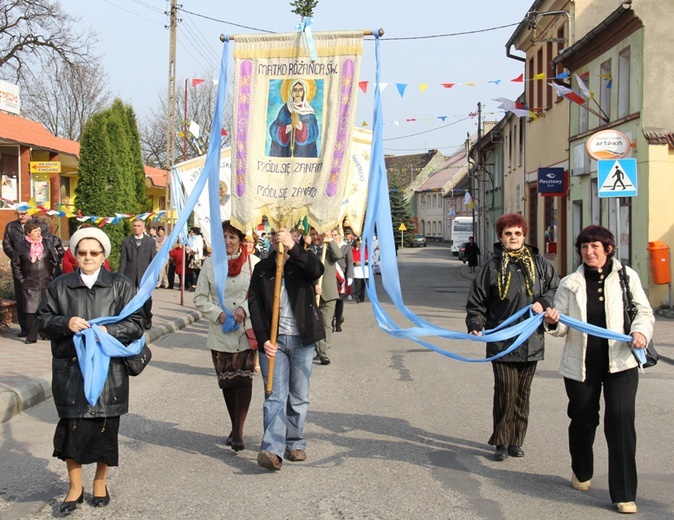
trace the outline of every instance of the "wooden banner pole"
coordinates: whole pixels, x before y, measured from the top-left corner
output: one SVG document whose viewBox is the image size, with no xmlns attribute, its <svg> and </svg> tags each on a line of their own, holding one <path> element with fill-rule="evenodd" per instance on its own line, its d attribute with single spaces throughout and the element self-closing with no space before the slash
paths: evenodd
<svg viewBox="0 0 674 520">
<path fill-rule="evenodd" d="M 274 290 L 274 296 L 271 321 L 270 337 L 269 341 L 274 345 L 277 345 L 281 295 L 281 288 L 283 275 L 284 257 L 283 244 L 279 241 L 276 261 L 276 274 Z M 268 371 L 265 392 L 269 395 L 273 389 L 273 381 L 275 361 L 275 357 L 268 358 Z"/>
<path fill-rule="evenodd" d="M 230 40 L 235 40 L 235 35 L 230 35 L 227 37 L 223 34 L 222 33 L 219 37 L 220 41 L 224 43 L 227 38 Z M 364 36 L 371 36 L 375 34 L 372 30 L 364 30 L 363 33 Z M 381 27 L 378 31 L 376 31 L 378 36 L 381 37 L 384 35 L 384 31 Z"/>
<path fill-rule="evenodd" d="M 325 264 L 326 254 L 328 243 L 324 241 L 324 242 L 322 249 L 321 258 L 321 262 L 324 266 Z M 320 306 L 320 301 L 321 295 L 316 294 L 316 302 L 317 306 Z M 323 275 L 320 275 L 322 276 L 318 279 L 317 286 L 322 286 Z"/>
</svg>

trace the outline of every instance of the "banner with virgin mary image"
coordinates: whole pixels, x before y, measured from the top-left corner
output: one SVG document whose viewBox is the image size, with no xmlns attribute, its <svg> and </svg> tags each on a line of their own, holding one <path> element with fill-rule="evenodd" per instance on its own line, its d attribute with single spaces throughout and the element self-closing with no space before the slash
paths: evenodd
<svg viewBox="0 0 674 520">
<path fill-rule="evenodd" d="M 235 70 L 232 139 L 232 223 L 240 229 L 249 229 L 255 226 L 266 216 L 272 226 L 289 226 L 306 216 L 310 224 L 320 231 L 327 231 L 339 224 L 341 206 L 348 187 L 350 157 L 363 39 L 363 31 L 314 33 L 313 37 L 317 59 L 311 62 L 304 33 L 265 35 L 236 35 L 234 55 Z"/>
</svg>

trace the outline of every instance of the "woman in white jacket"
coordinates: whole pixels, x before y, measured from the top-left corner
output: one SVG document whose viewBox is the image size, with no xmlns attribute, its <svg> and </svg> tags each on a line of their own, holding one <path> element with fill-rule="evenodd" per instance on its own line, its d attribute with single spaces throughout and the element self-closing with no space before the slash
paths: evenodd
<svg viewBox="0 0 674 520">
<path fill-rule="evenodd" d="M 243 438 L 243 428 L 252 397 L 252 380 L 255 370 L 257 351 L 251 350 L 245 332 L 246 324 L 251 327 L 248 317 L 248 304 L 247 297 L 252 271 L 259 258 L 248 254 L 248 249 L 243 246 L 245 235 L 226 220 L 222 225 L 228 261 L 228 275 L 225 288 L 224 301 L 240 327 L 225 333 L 222 328 L 227 316 L 225 312 L 220 306 L 215 287 L 215 275 L 211 256 L 205 259 L 201 275 L 198 280 L 194 300 L 195 307 L 203 313 L 209 324 L 207 347 L 211 349 L 212 359 L 218 380 L 218 384 L 222 391 L 232 425 L 226 443 L 236 451 L 245 449 Z"/>
<path fill-rule="evenodd" d="M 653 313 L 636 272 L 614 260 L 615 239 L 607 228 L 592 225 L 581 231 L 574 246 L 584 262 L 575 272 L 562 279 L 555 297 L 555 307 L 546 314 L 546 327 L 551 334 L 566 337 L 560 367 L 569 400 L 568 415 L 571 420 L 568 432 L 573 474 L 571 484 L 574 489 L 585 491 L 590 488 L 593 471 L 593 444 L 599 420 L 600 398 L 603 387 L 605 405 L 604 426 L 609 458 L 609 489 L 611 498 L 621 513 L 637 513 L 635 502 L 637 485 L 635 412 L 635 402 L 638 383 L 638 364 L 630 348 L 645 348 L 652 336 L 654 320 Z M 581 332 L 559 323 L 560 313 L 590 324 L 632 336 L 632 343 L 604 339 Z M 624 317 L 623 292 L 619 272 L 623 268 L 627 276 L 628 282 L 638 313 L 629 330 L 625 330 Z"/>
</svg>

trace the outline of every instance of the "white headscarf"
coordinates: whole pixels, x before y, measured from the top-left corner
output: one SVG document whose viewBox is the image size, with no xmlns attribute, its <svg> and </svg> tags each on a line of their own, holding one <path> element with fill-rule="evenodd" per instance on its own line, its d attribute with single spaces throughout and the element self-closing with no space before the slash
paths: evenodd
<svg viewBox="0 0 674 520">
<path fill-rule="evenodd" d="M 314 110 L 311 106 L 307 101 L 308 90 L 307 85 L 304 80 L 299 79 L 292 81 L 290 88 L 287 104 L 287 108 L 291 113 L 296 112 L 301 115 L 306 115 L 315 114 Z M 303 87 L 304 93 L 302 101 L 299 103 L 294 103 L 294 98 L 292 92 L 293 87 L 298 84 L 299 84 Z"/>
</svg>

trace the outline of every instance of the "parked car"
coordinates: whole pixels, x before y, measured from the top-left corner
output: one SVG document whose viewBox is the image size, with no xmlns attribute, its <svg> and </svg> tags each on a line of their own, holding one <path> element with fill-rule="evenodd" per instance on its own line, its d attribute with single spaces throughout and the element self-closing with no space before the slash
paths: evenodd
<svg viewBox="0 0 674 520">
<path fill-rule="evenodd" d="M 467 262 L 466 251 L 466 247 L 468 243 L 469 242 L 465 242 L 460 245 L 460 246 L 458 254 L 458 259 L 462 261 L 465 264 Z"/>
<path fill-rule="evenodd" d="M 426 247 L 427 245 L 427 241 L 426 237 L 422 234 L 416 234 L 413 239 L 412 243 L 412 247 Z"/>
</svg>

